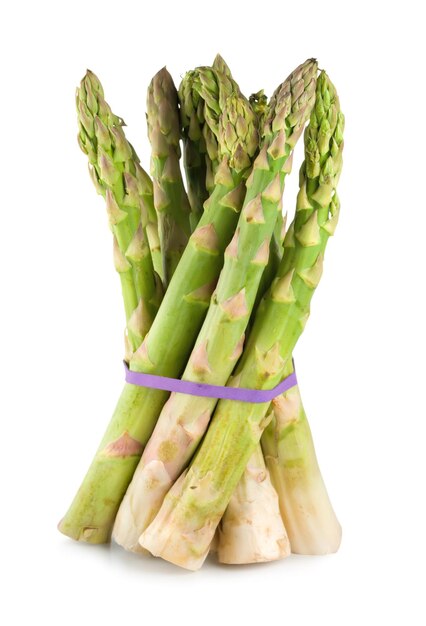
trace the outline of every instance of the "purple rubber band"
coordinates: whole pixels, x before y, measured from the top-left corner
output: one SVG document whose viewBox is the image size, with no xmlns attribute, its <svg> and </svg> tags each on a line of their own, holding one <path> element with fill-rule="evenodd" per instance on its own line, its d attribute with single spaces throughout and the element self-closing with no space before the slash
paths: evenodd
<svg viewBox="0 0 426 626">
<path fill-rule="evenodd" d="M 270 402 L 276 397 L 287 391 L 298 384 L 295 370 L 274 388 L 269 390 L 260 390 L 245 388 L 238 388 L 214 385 L 203 383 L 196 383 L 184 380 L 137 372 L 130 370 L 126 362 L 124 362 L 126 382 L 134 385 L 197 396 L 233 400 L 251 403 L 263 403 Z"/>
</svg>

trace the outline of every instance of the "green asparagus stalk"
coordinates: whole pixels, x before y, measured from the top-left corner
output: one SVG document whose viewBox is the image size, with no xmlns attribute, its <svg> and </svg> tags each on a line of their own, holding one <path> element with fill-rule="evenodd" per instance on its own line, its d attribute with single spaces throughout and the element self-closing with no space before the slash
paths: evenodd
<svg viewBox="0 0 426 626">
<path fill-rule="evenodd" d="M 292 552 L 302 554 L 323 554 L 337 551 L 340 544 L 342 531 L 331 503 L 317 460 L 312 436 L 302 401 L 299 386 L 297 385 L 273 401 L 268 411 L 271 419 L 262 436 L 261 442 L 267 466 L 269 470 L 272 482 L 278 494 L 281 514 L 289 536 Z M 287 263 L 294 249 L 294 235 L 291 227 L 285 241 Z M 270 258 L 274 259 L 276 247 L 270 253 Z M 338 212 L 334 217 L 334 226 L 337 226 Z"/>
<path fill-rule="evenodd" d="M 241 564 L 271 561 L 287 557 L 291 553 L 289 540 L 281 517 L 277 494 L 271 482 L 265 463 L 260 445 L 258 443 L 231 498 L 218 528 L 217 554 L 219 562 L 229 564 Z"/>
<path fill-rule="evenodd" d="M 105 198 L 109 221 L 114 239 L 114 257 L 115 265 L 120 277 L 126 316 L 128 349 L 132 352 L 138 348 L 150 327 L 159 305 L 159 291 L 153 267 L 146 231 L 146 226 L 150 219 L 152 188 L 149 177 L 140 167 L 139 160 L 133 148 L 126 139 L 122 128 L 124 124 L 122 119 L 113 114 L 104 97 L 104 91 L 98 78 L 88 70 L 77 91 L 76 100 L 79 128 L 78 138 L 80 147 L 89 159 L 89 170 L 97 191 Z"/>
<path fill-rule="evenodd" d="M 248 103 L 241 97 L 235 96 L 230 104 L 239 114 L 235 128 L 229 120 L 231 130 L 219 142 L 220 166 L 217 172 L 215 190 L 206 204 L 202 218 L 192 235 L 173 276 L 156 317 L 147 336 L 130 361 L 130 368 L 137 371 L 175 377 L 180 375 L 188 358 L 207 311 L 211 295 L 222 267 L 224 250 L 232 238 L 244 198 L 244 181 L 258 146 L 258 137 L 254 115 Z M 62 532 L 75 539 L 96 543 L 103 543 L 109 540 L 116 513 L 168 394 L 163 391 L 126 384 L 109 425 L 87 474 L 70 508 L 59 526 Z"/>
<path fill-rule="evenodd" d="M 300 182 L 294 231 L 294 250 L 289 264 L 284 253 L 277 278 L 258 311 L 253 329 L 232 381 L 233 386 L 271 389 L 291 371 L 291 354 L 309 316 L 311 299 L 321 276 L 324 252 L 329 235 L 334 231 L 339 204 L 335 191 L 341 168 L 343 120 L 336 92 L 326 74 L 322 72 L 317 82 L 315 109 L 311 115 L 310 124 L 305 133 L 305 161 L 301 169 Z M 189 470 L 183 473 L 166 497 L 158 514 L 141 538 L 141 545 L 153 554 L 189 569 L 198 569 L 204 561 L 216 528 L 250 457 L 260 439 L 267 420 L 268 403 L 248 405 L 240 402 L 220 401 L 207 433 Z"/>
<path fill-rule="evenodd" d="M 257 449 L 245 470 L 231 499 L 220 525 L 220 532 L 215 535 L 216 540 L 210 547 L 210 551 L 218 552 L 219 561 L 223 563 L 243 563 L 275 560 L 287 556 L 289 552 L 289 543 L 279 511 L 278 497 L 270 480 L 268 471 L 264 471 L 263 457 Z M 187 184 L 194 197 L 191 203 L 201 208 L 207 195 L 205 160 L 208 156 L 200 154 L 196 146 L 189 141 L 185 144 L 190 148 L 188 152 L 190 164 L 195 163 L 195 167 L 187 168 Z M 275 239 L 270 244 L 269 260 L 262 277 L 255 304 L 255 308 L 271 283 L 276 274 L 280 258 Z M 258 119 L 259 128 L 263 127 L 268 109 L 267 98 L 262 90 L 250 96 L 249 101 Z M 145 489 L 138 488 L 132 502 L 132 508 L 139 511 L 145 509 L 144 495 Z M 160 506 L 162 499 L 161 493 L 165 494 L 170 484 L 169 476 L 165 472 L 163 481 L 158 481 L 158 498 L 156 508 Z M 212 65 L 213 68 L 231 77 L 231 71 L 222 57 L 217 55 Z M 151 489 L 150 502 L 154 499 Z"/>
<path fill-rule="evenodd" d="M 277 91 L 264 127 L 261 151 L 255 161 L 247 185 L 247 191 L 235 234 L 225 253 L 224 266 L 207 315 L 182 378 L 189 381 L 221 385 L 225 384 L 242 352 L 246 327 L 249 320 L 262 274 L 267 263 L 270 241 L 278 214 L 286 173 L 290 170 L 293 148 L 302 131 L 314 103 L 317 66 L 315 61 L 309 60 L 294 71 Z M 137 550 L 139 536 L 153 519 L 166 492 L 189 461 L 206 429 L 216 403 L 215 399 L 173 393 L 163 410 L 118 512 L 114 530 L 114 540 L 128 550 Z M 229 105 L 220 127 L 223 142 L 233 141 L 234 129 L 244 122 L 238 109 L 235 118 Z"/>
<path fill-rule="evenodd" d="M 229 564 L 245 564 L 255 562 L 266 562 L 286 558 L 291 552 L 287 533 L 280 513 L 278 496 L 271 481 L 269 473 L 266 469 L 261 446 L 258 444 L 243 473 L 232 496 L 215 534 L 210 550 L 216 552 L 219 562 Z M 268 263 L 262 275 L 252 314 L 253 318 L 257 307 L 276 275 L 283 250 L 275 233 L 285 229 L 285 216 L 282 221 L 278 219 L 270 246 Z M 268 99 L 263 89 L 250 96 L 249 101 L 262 127 L 268 112 Z M 282 207 L 278 213 L 282 215 Z"/>
<path fill-rule="evenodd" d="M 148 134 L 151 144 L 151 173 L 154 185 L 154 206 L 158 215 L 160 245 L 163 257 L 163 272 L 165 286 L 169 283 L 188 241 L 191 231 L 189 218 L 190 214 L 190 207 L 184 186 L 179 165 L 180 153 L 179 141 L 180 137 L 180 124 L 177 92 L 172 78 L 165 67 L 154 76 L 149 86 L 147 97 L 147 114 Z"/>
<path fill-rule="evenodd" d="M 223 563 L 243 563 L 269 561 L 284 558 L 289 554 L 289 541 L 279 512 L 278 497 L 270 480 L 269 473 L 264 467 L 263 457 L 259 446 L 245 470 L 231 499 L 220 525 L 220 533 L 215 534 L 216 542 L 210 546 L 210 551 L 218 552 L 219 561 Z M 207 154 L 201 154 L 193 143 L 187 140 L 187 181 L 189 191 L 192 195 L 191 206 L 201 213 L 203 204 L 208 194 L 206 184 L 206 165 Z M 276 274 L 280 259 L 275 238 L 270 243 L 269 261 L 262 275 L 254 309 L 266 291 Z M 258 119 L 259 128 L 263 127 L 268 109 L 267 98 L 262 90 L 250 96 L 249 101 Z M 144 495 L 145 489 L 138 489 L 132 500 L 132 508 L 139 511 L 145 509 Z M 221 56 L 217 55 L 211 67 L 232 78 L 229 67 Z M 159 496 L 156 507 L 160 506 L 162 500 L 161 493 L 165 494 L 170 484 L 168 474 L 164 473 L 164 480 L 157 483 Z M 150 503 L 153 500 L 151 491 Z"/>
</svg>

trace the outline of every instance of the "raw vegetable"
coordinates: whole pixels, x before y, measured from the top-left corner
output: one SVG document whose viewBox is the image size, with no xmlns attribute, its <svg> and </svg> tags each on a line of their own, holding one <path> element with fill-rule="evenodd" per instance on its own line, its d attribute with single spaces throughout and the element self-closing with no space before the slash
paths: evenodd
<svg viewBox="0 0 426 626">
<path fill-rule="evenodd" d="M 77 91 L 79 143 L 89 160 L 89 170 L 96 189 L 105 198 L 114 247 L 114 262 L 120 277 L 126 322 L 125 361 L 132 372 L 173 378 L 175 389 L 181 377 L 195 395 L 126 383 L 111 420 L 87 474 L 59 528 L 67 536 L 90 543 L 105 543 L 112 537 L 126 549 L 154 554 L 188 569 L 199 569 L 210 550 L 221 563 L 240 564 L 282 559 L 291 553 L 320 554 L 337 551 L 342 533 L 319 470 L 311 434 L 297 386 L 263 404 L 198 396 L 203 385 L 271 390 L 292 372 L 293 351 L 309 316 L 311 299 L 320 280 L 326 243 L 336 228 L 340 207 L 336 189 L 342 165 L 344 120 L 335 88 L 313 58 L 303 63 L 279 86 L 269 102 L 261 89 L 246 100 L 223 58 L 218 54 L 211 67 L 201 66 L 185 74 L 178 91 L 165 67 L 152 78 L 147 95 L 148 136 L 151 144 L 151 180 L 125 136 L 123 119 L 111 113 L 98 78 L 88 70 Z M 286 233 L 282 211 L 284 179 L 291 169 L 293 148 L 309 118 L 304 137 L 305 159 L 300 171 L 296 213 Z M 186 182 L 181 175 L 181 139 Z"/>
<path fill-rule="evenodd" d="M 293 148 L 302 131 L 314 103 L 317 66 L 315 61 L 309 60 L 293 72 L 277 91 L 262 133 L 263 137 L 260 152 L 254 163 L 252 172 L 247 182 L 247 191 L 235 234 L 225 253 L 224 266 L 208 312 L 183 375 L 184 380 L 220 385 L 225 384 L 242 352 L 246 327 L 249 320 L 263 271 L 268 261 L 270 241 L 278 215 L 286 174 L 290 168 Z M 138 539 L 157 512 L 165 494 L 191 458 L 205 431 L 216 403 L 215 399 L 172 393 L 163 410 L 118 512 L 114 530 L 114 540 L 130 551 L 138 549 Z M 245 124 L 238 107 L 234 111 L 227 102 L 226 107 L 227 115 L 220 120 L 219 136 L 225 142 L 232 140 L 234 129 Z"/>
<path fill-rule="evenodd" d="M 334 233 L 339 207 L 339 202 L 335 191 L 341 168 L 343 120 L 336 91 L 323 71 L 318 78 L 315 107 L 305 134 L 305 161 L 301 169 L 300 184 L 294 228 L 293 251 L 290 264 L 285 253 L 277 276 L 268 295 L 260 306 L 250 337 L 231 383 L 235 386 L 266 389 L 272 388 L 291 371 L 291 354 L 309 316 L 311 298 L 321 277 L 324 252 L 329 235 Z M 268 406 L 264 404 L 254 404 L 247 407 L 244 402 L 220 401 L 206 435 L 190 468 L 177 480 L 165 499 L 159 513 L 140 539 L 141 545 L 155 555 L 189 569 L 198 569 L 205 559 L 216 528 L 250 457 L 263 432 Z"/>
</svg>

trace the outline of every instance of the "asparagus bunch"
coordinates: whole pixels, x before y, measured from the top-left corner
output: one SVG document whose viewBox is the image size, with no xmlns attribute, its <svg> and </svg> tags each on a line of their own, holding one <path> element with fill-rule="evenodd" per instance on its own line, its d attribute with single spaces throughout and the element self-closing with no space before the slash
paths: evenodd
<svg viewBox="0 0 426 626">
<path fill-rule="evenodd" d="M 206 317 L 183 375 L 184 380 L 220 385 L 225 384 L 242 352 L 245 332 L 255 300 L 260 280 L 268 259 L 270 241 L 277 219 L 286 173 L 290 170 L 292 150 L 311 111 L 314 101 L 317 66 L 315 61 L 309 60 L 293 72 L 277 91 L 270 106 L 270 112 L 263 129 L 261 150 L 254 163 L 252 172 L 246 183 L 247 190 L 243 207 L 234 236 L 225 253 L 224 266 Z M 138 550 L 138 538 L 156 514 L 166 493 L 190 459 L 203 436 L 216 403 L 214 399 L 173 393 L 162 411 L 117 515 L 114 532 L 114 540 L 130 550 Z M 224 142 L 232 140 L 233 128 L 244 124 L 244 119 L 230 101 L 226 103 L 227 114 L 220 119 L 219 135 Z"/>
<path fill-rule="evenodd" d="M 126 318 L 126 360 L 131 370 L 199 383 L 270 389 L 292 371 L 292 352 L 309 314 L 311 297 L 320 279 L 325 246 L 337 223 L 339 204 L 335 191 L 341 168 L 343 120 L 335 90 L 324 71 L 317 80 L 316 60 L 307 60 L 276 89 L 269 103 L 262 90 L 245 99 L 225 62 L 218 54 L 212 67 L 201 66 L 185 75 L 178 93 L 165 67 L 150 82 L 147 98 L 148 135 L 151 145 L 151 179 L 141 168 L 137 155 L 124 136 L 122 119 L 111 112 L 98 79 L 88 71 L 77 93 L 80 145 L 88 156 L 91 175 L 98 192 L 105 197 L 113 236 L 115 265 L 120 275 Z M 321 553 L 337 550 L 341 532 L 322 479 L 298 387 L 294 387 L 268 405 L 207 398 L 126 384 L 110 423 L 82 485 L 59 528 L 74 539 L 98 543 L 113 539 L 129 550 L 150 552 L 189 569 L 198 569 L 213 546 L 223 563 L 245 563 L 285 558 L 290 552 Z M 291 169 L 292 151 L 309 118 L 295 217 L 284 239 L 285 223 L 281 216 L 284 179 Z M 182 138 L 188 197 L 180 170 L 180 139 Z"/>
<path fill-rule="evenodd" d="M 301 169 L 300 184 L 294 228 L 294 250 L 288 261 L 285 253 L 276 279 L 258 311 L 250 337 L 232 381 L 233 386 L 269 389 L 274 387 L 292 368 L 290 357 L 309 315 L 311 298 L 321 277 L 324 252 L 329 235 L 333 233 L 338 203 L 335 191 L 341 168 L 343 119 L 335 89 L 323 71 L 317 82 L 316 103 L 305 137 L 305 161 Z M 189 569 L 198 569 L 205 559 L 216 528 L 250 457 L 259 441 L 265 426 L 268 407 L 263 404 L 254 404 L 247 407 L 243 403 L 224 400 L 219 402 L 214 418 L 191 466 L 174 484 L 155 519 L 141 537 L 141 545 L 152 553 Z"/>
</svg>

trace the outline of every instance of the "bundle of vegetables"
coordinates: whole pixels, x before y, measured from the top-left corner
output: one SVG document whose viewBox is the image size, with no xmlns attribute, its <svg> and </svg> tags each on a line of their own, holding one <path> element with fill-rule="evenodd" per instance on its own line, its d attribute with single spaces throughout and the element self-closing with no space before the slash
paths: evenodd
<svg viewBox="0 0 426 626">
<path fill-rule="evenodd" d="M 276 89 L 269 102 L 261 91 L 246 100 L 220 55 L 210 67 L 199 67 L 185 75 L 178 91 L 165 67 L 154 76 L 148 89 L 147 120 L 151 152 L 151 177 L 142 169 L 134 149 L 125 138 L 122 119 L 112 114 L 97 76 L 88 71 L 77 92 L 80 146 L 88 157 L 91 176 L 99 193 L 104 196 L 113 237 L 115 265 L 120 277 L 126 316 L 125 358 L 130 375 L 91 466 L 59 529 L 74 539 L 99 544 L 113 539 L 128 550 L 151 553 L 188 569 L 199 569 L 210 550 L 225 564 L 276 560 L 291 553 L 320 554 L 337 551 L 342 534 L 318 467 L 313 442 L 297 383 L 269 401 L 230 398 L 223 390 L 272 390 L 293 372 L 292 352 L 309 316 L 311 298 L 319 282 L 327 240 L 334 232 L 340 211 L 336 188 L 341 170 L 344 120 L 333 84 L 312 58 L 301 65 Z M 305 159 L 301 167 L 295 216 L 286 232 L 282 209 L 285 176 L 291 172 L 293 148 L 304 130 Z M 174 385 L 134 384 L 137 373 L 149 380 L 173 381 Z M 182 140 L 186 186 L 179 166 Z M 220 391 L 199 395 L 198 388 Z"/>
</svg>

